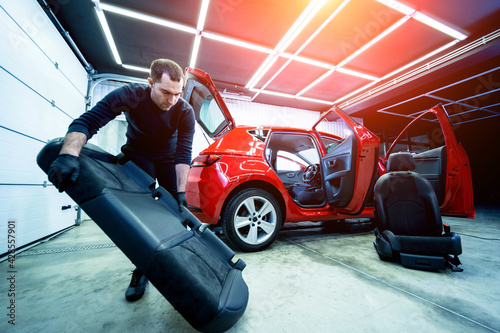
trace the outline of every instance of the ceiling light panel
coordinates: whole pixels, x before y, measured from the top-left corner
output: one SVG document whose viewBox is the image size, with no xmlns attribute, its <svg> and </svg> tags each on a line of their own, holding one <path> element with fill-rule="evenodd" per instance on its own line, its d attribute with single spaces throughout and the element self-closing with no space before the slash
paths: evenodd
<svg viewBox="0 0 500 333">
<path fill-rule="evenodd" d="M 345 101 L 365 92 L 379 82 L 396 75 L 433 57 L 467 36 L 435 19 L 397 1 L 389 0 L 338 0 L 334 1 L 318 0 L 308 1 L 304 9 L 304 0 L 291 0 L 286 6 L 280 1 L 250 4 L 246 1 L 233 1 L 222 7 L 220 3 L 207 0 L 199 0 L 199 13 L 197 23 L 189 19 L 190 24 L 183 24 L 164 18 L 93 0 L 102 27 L 115 60 L 118 64 L 122 63 L 104 13 L 108 12 L 150 24 L 160 25 L 170 30 L 182 31 L 192 35 L 193 44 L 187 59 L 191 67 L 199 67 L 210 72 L 212 64 L 224 62 L 229 69 L 233 63 L 236 69 L 236 62 L 244 62 L 252 73 L 246 87 L 257 92 L 256 97 L 261 93 L 280 95 L 290 98 L 315 100 L 319 103 Z M 430 28 L 438 33 L 454 40 L 449 43 L 428 43 L 427 32 L 422 32 L 429 51 L 428 55 L 414 54 L 408 49 L 402 51 L 399 55 L 391 53 L 398 61 L 391 61 L 387 53 L 381 52 L 388 39 L 392 39 L 409 26 L 409 22 Z M 251 6 L 265 5 L 262 9 L 269 19 L 264 20 L 246 15 Z M 294 80 L 297 84 L 282 92 L 284 81 Z M 135 64 L 123 64 L 124 67 L 140 71 L 146 70 Z M 216 47 L 217 42 L 226 44 L 223 55 Z M 301 80 L 293 78 L 305 72 L 311 74 Z M 371 59 L 369 66 L 358 66 L 366 59 Z M 373 58 L 378 61 L 382 64 L 374 67 Z M 227 45 L 234 46 L 234 52 L 228 51 Z M 221 81 L 232 82 L 230 75 Z M 213 77 L 218 78 L 220 73 L 211 72 Z M 304 69 L 294 74 L 299 66 Z M 260 60 L 254 53 L 261 53 Z M 234 56 L 247 53 L 247 56 Z M 332 93 L 327 96 L 328 88 Z"/>
</svg>

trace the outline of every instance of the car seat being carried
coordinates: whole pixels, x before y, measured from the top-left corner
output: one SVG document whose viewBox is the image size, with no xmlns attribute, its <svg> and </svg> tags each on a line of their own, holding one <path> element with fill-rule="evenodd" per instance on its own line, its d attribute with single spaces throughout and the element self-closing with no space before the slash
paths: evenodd
<svg viewBox="0 0 500 333">
<path fill-rule="evenodd" d="M 75 183 L 68 185 L 65 191 L 94 221 L 170 303 L 194 328 L 202 332 L 223 332 L 232 327 L 240 318 L 246 310 L 249 294 L 242 272 L 246 265 L 242 259 L 233 262 L 234 252 L 210 231 L 201 229 L 202 224 L 192 213 L 185 209 L 181 212 L 175 198 L 162 187 L 156 187 L 155 180 L 130 160 L 121 166 L 116 157 L 87 142 L 80 155 L 80 174 Z M 51 164 L 59 155 L 63 139 L 57 138 L 47 143 L 37 156 L 37 164 L 47 173 Z M 160 301 L 156 306 L 165 306 Z"/>
<path fill-rule="evenodd" d="M 405 152 L 390 154 L 387 167 L 388 172 L 379 178 L 375 185 L 374 191 L 377 219 L 377 225 L 375 229 L 376 240 L 374 244 L 381 260 L 399 260 L 405 267 L 435 270 L 443 270 L 448 266 L 454 271 L 462 271 L 461 263 L 458 257 L 462 252 L 460 235 L 450 231 L 449 225 L 444 225 L 444 231 L 437 197 L 429 181 L 417 173 L 413 172 L 415 168 L 415 161 L 412 154 Z"/>
</svg>

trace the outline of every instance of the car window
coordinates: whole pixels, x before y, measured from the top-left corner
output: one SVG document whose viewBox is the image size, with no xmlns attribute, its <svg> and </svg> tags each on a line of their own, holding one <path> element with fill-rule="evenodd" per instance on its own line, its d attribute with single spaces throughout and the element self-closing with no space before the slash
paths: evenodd
<svg viewBox="0 0 500 333">
<path fill-rule="evenodd" d="M 184 97 L 193 108 L 195 115 L 197 121 L 204 131 L 212 138 L 218 135 L 228 124 L 223 112 L 220 108 L 211 92 L 203 83 L 198 81 L 196 77 L 191 75 L 187 81 L 184 90 Z"/>
<path fill-rule="evenodd" d="M 199 118 L 200 120 L 208 130 L 210 133 L 214 133 L 225 121 L 225 119 L 217 104 L 212 95 L 207 95 L 202 103 L 199 114 Z"/>
<path fill-rule="evenodd" d="M 398 152 L 406 152 L 419 153 L 434 149 L 445 145 L 444 139 L 444 135 L 437 119 L 434 113 L 428 113 L 426 116 L 418 120 L 403 132 L 401 136 L 392 149 L 391 153 Z M 393 143 L 389 140 L 389 145 Z M 394 141 L 395 137 L 391 140 Z"/>
<path fill-rule="evenodd" d="M 329 153 L 335 149 L 343 140 L 341 140 L 324 136 L 321 136 L 322 141 L 327 153 Z"/>
<path fill-rule="evenodd" d="M 301 156 L 293 155 L 286 151 L 278 151 L 277 154 L 276 165 L 276 169 L 282 171 L 296 171 L 303 170 L 307 167 L 308 163 L 304 160 L 299 157 Z"/>
<path fill-rule="evenodd" d="M 285 171 L 294 171 L 303 170 L 309 165 L 319 163 L 319 154 L 315 143 L 311 136 L 305 134 L 289 133 L 273 133 L 270 137 L 266 150 L 266 158 L 271 166 L 278 172 Z"/>
<path fill-rule="evenodd" d="M 327 154 L 332 152 L 334 150 L 348 137 L 354 134 L 350 126 L 341 118 L 335 113 L 331 113 L 325 118 L 319 122 L 315 125 L 315 129 L 321 137 L 321 142 L 325 149 Z M 358 123 L 350 118 L 349 118 L 354 124 Z M 325 135 L 325 133 L 331 134 L 329 136 Z"/>
</svg>

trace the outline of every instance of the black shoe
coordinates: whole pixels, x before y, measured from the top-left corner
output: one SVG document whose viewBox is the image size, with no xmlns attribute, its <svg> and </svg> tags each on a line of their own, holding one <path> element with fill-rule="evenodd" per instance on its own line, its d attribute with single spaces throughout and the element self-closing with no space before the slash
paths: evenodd
<svg viewBox="0 0 500 333">
<path fill-rule="evenodd" d="M 136 301 L 144 295 L 147 283 L 147 277 L 136 268 L 132 273 L 132 278 L 130 284 L 127 289 L 125 295 L 126 300 L 131 302 Z"/>
</svg>

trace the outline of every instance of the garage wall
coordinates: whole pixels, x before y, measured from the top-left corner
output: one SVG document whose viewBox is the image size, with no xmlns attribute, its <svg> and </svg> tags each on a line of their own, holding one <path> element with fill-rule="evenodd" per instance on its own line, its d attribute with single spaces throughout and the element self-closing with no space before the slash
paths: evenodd
<svg viewBox="0 0 500 333">
<path fill-rule="evenodd" d="M 73 208 L 75 204 L 66 194 L 61 194 L 47 181 L 47 177 L 36 164 L 36 155 L 48 140 L 64 135 L 71 120 L 84 111 L 87 86 L 87 74 L 80 63 L 59 33 L 50 21 L 36 0 L 1 0 L 0 5 L 0 197 L 0 257 L 9 250 L 7 239 L 12 247 L 14 239 L 16 249 L 75 224 L 76 212 Z M 71 209 L 62 210 L 62 206 L 71 205 Z M 9 232 L 16 239 L 7 236 Z"/>
<path fill-rule="evenodd" d="M 318 119 L 320 115 L 318 112 L 294 108 L 278 106 L 268 105 L 233 99 L 226 98 L 225 102 L 234 118 L 237 125 L 250 125 L 257 126 L 262 125 L 285 126 L 304 128 L 311 128 Z"/>
<path fill-rule="evenodd" d="M 321 114 L 319 112 L 302 109 L 262 104 L 227 98 L 225 102 L 234 118 L 237 125 L 252 125 L 257 126 L 262 125 L 285 126 L 310 129 L 317 122 Z M 351 117 L 360 124 L 363 124 L 363 118 Z M 343 127 L 341 126 L 336 134 L 343 136 Z"/>
</svg>

